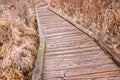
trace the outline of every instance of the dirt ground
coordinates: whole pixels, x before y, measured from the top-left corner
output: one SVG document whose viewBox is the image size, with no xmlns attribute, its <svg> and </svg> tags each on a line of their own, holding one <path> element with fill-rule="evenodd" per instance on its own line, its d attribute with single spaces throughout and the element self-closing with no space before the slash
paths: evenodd
<svg viewBox="0 0 120 80">
<path fill-rule="evenodd" d="M 42 2 L 42 0 L 0 0 L 0 80 L 31 80 L 32 72 L 34 68 L 34 65 L 37 54 L 39 44 L 37 26 L 36 22 L 35 11 L 34 10 L 36 5 Z"/>
</svg>

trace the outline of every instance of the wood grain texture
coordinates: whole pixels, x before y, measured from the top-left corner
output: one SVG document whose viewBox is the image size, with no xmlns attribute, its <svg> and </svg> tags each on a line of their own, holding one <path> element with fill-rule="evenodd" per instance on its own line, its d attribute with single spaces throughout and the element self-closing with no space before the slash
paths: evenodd
<svg viewBox="0 0 120 80">
<path fill-rule="evenodd" d="M 120 69 L 114 62 L 109 55 L 104 52 L 90 37 L 72 25 L 63 19 L 47 9 L 46 7 L 41 7 L 37 8 L 37 14 L 39 18 L 39 24 L 41 24 L 41 27 L 40 27 L 43 32 L 45 39 L 46 44 L 46 48 L 43 72 L 42 79 L 40 80 L 88 80 L 86 79 L 91 80 L 97 79 L 100 80 L 110 78 L 115 78 L 119 80 L 120 78 Z"/>
</svg>

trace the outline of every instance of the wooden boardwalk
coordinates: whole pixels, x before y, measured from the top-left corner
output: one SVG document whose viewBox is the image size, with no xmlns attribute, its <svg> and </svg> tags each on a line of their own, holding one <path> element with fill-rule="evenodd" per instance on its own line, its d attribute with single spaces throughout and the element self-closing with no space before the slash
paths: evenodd
<svg viewBox="0 0 120 80">
<path fill-rule="evenodd" d="M 120 69 L 113 61 L 110 56 L 105 53 L 104 52 L 91 38 L 81 31 L 79 30 L 69 23 L 52 12 L 50 11 L 45 7 L 39 7 L 38 9 L 37 7 L 37 12 L 41 29 L 43 32 L 46 44 L 46 49 L 44 55 L 44 62 L 42 79 L 40 80 L 120 80 Z"/>
</svg>

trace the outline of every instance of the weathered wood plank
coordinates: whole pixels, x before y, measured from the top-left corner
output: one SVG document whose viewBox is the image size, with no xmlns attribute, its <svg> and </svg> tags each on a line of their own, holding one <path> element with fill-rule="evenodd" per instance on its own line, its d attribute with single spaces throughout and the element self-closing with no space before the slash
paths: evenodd
<svg viewBox="0 0 120 80">
<path fill-rule="evenodd" d="M 87 79 L 91 79 L 89 78 L 97 80 L 99 79 L 100 80 L 103 80 L 101 79 L 107 80 L 111 78 L 112 80 L 116 80 L 116 79 L 119 80 L 117 78 L 115 79 L 115 77 L 120 77 L 120 71 L 112 71 L 108 72 L 110 71 L 106 72 L 97 73 L 89 74 L 81 75 L 70 77 L 66 77 L 66 80 L 70 80 L 68 79 L 72 80 L 76 80 Z M 108 76 L 109 74 L 109 78 Z"/>
<path fill-rule="evenodd" d="M 93 43 L 91 42 L 86 42 L 86 44 L 81 44 L 81 42 L 72 43 L 71 41 L 71 44 L 63 44 L 65 43 L 61 44 L 57 44 L 55 45 L 49 44 L 46 46 L 51 48 L 47 48 L 47 52 L 51 52 L 54 51 L 52 52 L 59 51 L 60 51 L 72 49 L 80 49 L 90 47 L 96 47 L 94 46 L 96 45 L 92 44 L 87 45 L 87 43 Z M 80 45 L 75 45 L 78 44 Z M 52 45 L 52 49 L 51 47 Z M 67 47 L 64 47 L 65 46 Z"/>
<path fill-rule="evenodd" d="M 113 63 L 108 64 L 110 63 L 106 64 L 94 65 L 94 67 L 92 66 L 86 66 L 75 68 L 67 68 L 69 69 L 65 68 L 64 70 L 56 70 L 48 71 L 44 71 L 44 79 L 46 79 L 46 80 L 50 78 L 59 77 L 63 77 L 65 72 L 65 77 L 68 77 L 80 75 L 92 74 L 105 72 L 114 71 L 118 71 L 119 69 L 119 67 L 118 67 Z M 110 76 L 108 75 L 107 75 L 108 77 Z"/>
<path fill-rule="evenodd" d="M 93 56 L 93 58 L 92 56 L 90 60 L 90 57 L 85 59 L 81 61 L 79 61 L 79 58 L 73 58 L 73 59 L 69 57 L 66 57 L 68 58 L 61 60 L 62 59 L 59 60 L 55 59 L 49 60 L 51 59 L 46 60 L 45 63 L 47 65 L 44 66 L 44 70 L 49 70 L 47 71 L 51 70 L 49 71 L 56 70 L 60 70 L 72 68 L 81 67 L 85 67 L 91 65 L 91 66 L 98 65 L 106 64 L 111 63 L 115 63 L 111 60 L 108 60 L 108 57 L 98 58 L 100 57 Z M 74 64 L 75 65 L 72 64 L 73 62 Z M 75 59 L 74 61 L 72 60 Z"/>
<path fill-rule="evenodd" d="M 37 12 L 37 7 L 36 9 L 36 16 L 38 25 L 39 35 L 40 44 L 39 45 L 39 49 L 37 57 L 35 64 L 35 66 L 32 77 L 32 80 L 38 80 L 42 79 L 43 63 L 44 57 L 45 47 L 45 43 L 46 45 L 44 38 L 44 36 L 40 23 Z"/>
<path fill-rule="evenodd" d="M 45 37 L 46 42 L 47 42 L 56 41 L 54 42 L 58 41 L 62 41 L 60 42 L 64 41 L 68 41 L 72 39 L 74 40 L 78 40 L 82 41 L 83 40 L 88 39 L 90 38 L 86 38 L 86 34 L 85 36 L 80 37 L 82 36 L 78 36 L 70 37 L 72 36 L 65 37 L 60 39 L 59 37 L 54 38 L 50 38 L 46 39 Z M 61 34 L 62 34 L 62 33 L 61 32 Z"/>
</svg>

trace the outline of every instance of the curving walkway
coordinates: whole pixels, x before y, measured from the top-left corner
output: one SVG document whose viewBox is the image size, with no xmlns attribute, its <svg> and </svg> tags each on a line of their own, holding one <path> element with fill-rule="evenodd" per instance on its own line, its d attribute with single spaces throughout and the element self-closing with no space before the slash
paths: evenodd
<svg viewBox="0 0 120 80">
<path fill-rule="evenodd" d="M 110 56 L 105 53 L 104 52 L 91 38 L 81 31 L 76 28 L 72 25 L 66 21 L 50 11 L 45 7 L 39 7 L 37 10 L 37 12 L 39 20 L 40 25 L 43 32 L 46 44 L 46 49 L 44 55 L 44 62 L 42 79 L 40 80 L 120 80 L 120 69 L 113 61 L 110 57 Z"/>
</svg>

